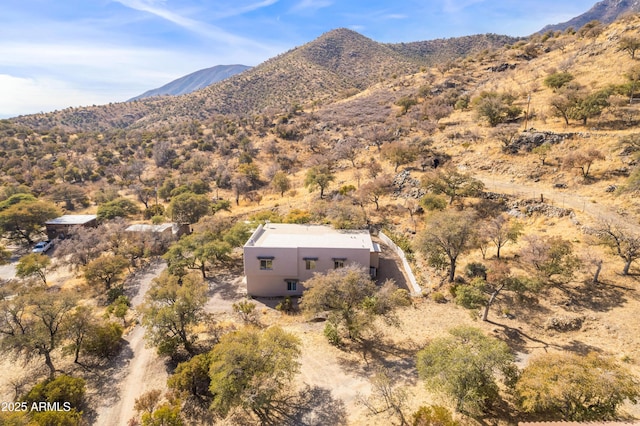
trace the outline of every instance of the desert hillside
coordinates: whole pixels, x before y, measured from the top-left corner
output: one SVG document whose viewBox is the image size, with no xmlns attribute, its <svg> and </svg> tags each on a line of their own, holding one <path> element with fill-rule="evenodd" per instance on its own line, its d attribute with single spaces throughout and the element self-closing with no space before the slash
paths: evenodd
<svg viewBox="0 0 640 426">
<path fill-rule="evenodd" d="M 3 361 L 0 386 L 1 399 L 45 397 L 51 378 L 70 376 L 84 393 L 69 416 L 93 424 L 108 424 L 111 417 L 143 425 L 171 417 L 178 424 L 515 424 L 522 421 L 639 419 L 640 341 L 638 279 L 640 268 L 640 167 L 640 16 L 630 14 L 608 25 L 591 22 L 576 31 L 552 31 L 517 40 L 488 35 L 448 44 L 453 53 L 432 59 L 429 44 L 384 45 L 342 28 L 222 82 L 188 95 L 73 109 L 0 121 L 0 225 L 3 235 L 1 350 L 19 362 Z M 361 288 L 335 302 L 328 294 L 306 293 L 300 299 L 245 298 L 241 248 L 257 225 L 267 223 L 326 224 L 338 229 L 369 229 L 393 272 L 394 284 L 372 284 L 350 268 L 316 277 L 312 289 L 338 282 L 340 291 L 355 281 Z M 42 223 L 62 214 L 96 214 L 99 225 L 59 242 L 49 254 L 30 253 L 33 243 L 44 238 Z M 186 225 L 194 232 L 179 239 L 124 231 L 130 223 L 159 224 L 170 222 Z M 379 233 L 387 235 L 403 250 L 420 289 L 414 291 L 399 259 Z M 22 422 L 46 420 L 31 412 L 3 418 Z M 64 334 L 38 325 L 51 314 Z M 138 394 L 126 388 L 132 383 L 144 383 Z M 102 396 L 114 388 L 121 399 Z M 439 370 L 461 379 L 454 384 Z"/>
</svg>

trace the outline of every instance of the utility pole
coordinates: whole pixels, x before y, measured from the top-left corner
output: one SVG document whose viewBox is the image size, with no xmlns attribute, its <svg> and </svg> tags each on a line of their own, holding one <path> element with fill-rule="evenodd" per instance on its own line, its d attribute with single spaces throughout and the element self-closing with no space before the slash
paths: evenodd
<svg viewBox="0 0 640 426">
<path fill-rule="evenodd" d="M 531 95 L 529 92 L 527 100 L 527 108 L 525 118 L 525 131 L 528 131 L 528 125 L 529 113 L 530 107 Z"/>
</svg>

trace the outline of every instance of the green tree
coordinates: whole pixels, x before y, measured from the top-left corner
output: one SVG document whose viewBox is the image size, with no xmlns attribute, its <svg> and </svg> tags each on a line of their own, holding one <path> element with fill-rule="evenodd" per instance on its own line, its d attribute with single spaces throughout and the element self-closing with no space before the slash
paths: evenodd
<svg viewBox="0 0 640 426">
<path fill-rule="evenodd" d="M 140 310 L 143 316 L 142 323 L 146 328 L 145 336 L 153 346 L 156 346 L 159 354 L 173 356 L 177 355 L 177 350 L 181 347 L 191 356 L 195 355 L 197 351 L 195 344 L 197 337 L 193 329 L 202 321 L 204 312 L 203 308 L 207 300 L 208 287 L 199 276 L 191 274 L 185 276 L 181 279 L 165 271 L 154 280 L 154 284 L 146 294 L 145 301 Z"/>
<path fill-rule="evenodd" d="M 109 291 L 120 279 L 125 270 L 129 265 L 129 261 L 121 255 L 103 255 L 88 263 L 85 268 L 84 275 L 88 283 L 92 285 L 103 285 Z"/>
<path fill-rule="evenodd" d="M 16 265 L 16 277 L 25 278 L 33 276 L 37 276 L 42 281 L 45 286 L 47 285 L 47 281 L 46 277 L 47 269 L 51 262 L 49 257 L 41 253 L 30 253 L 20 258 L 20 259 Z"/>
<path fill-rule="evenodd" d="M 412 415 L 413 419 L 412 426 L 459 426 L 460 422 L 454 420 L 450 411 L 444 407 L 435 405 L 437 406 L 422 406 Z"/>
<path fill-rule="evenodd" d="M 582 121 L 583 126 L 586 126 L 588 119 L 600 116 L 604 109 L 610 105 L 609 100 L 611 93 L 610 89 L 604 89 L 577 97 L 571 106 L 568 111 L 568 116 L 570 118 Z"/>
<path fill-rule="evenodd" d="M 195 356 L 189 360 L 179 364 L 172 375 L 168 379 L 167 384 L 169 388 L 188 398 L 192 398 L 200 402 L 210 402 L 212 397 L 210 389 L 211 381 L 209 373 L 211 362 L 211 357 L 210 353 L 203 353 Z"/>
<path fill-rule="evenodd" d="M 191 224 L 195 223 L 201 218 L 210 212 L 211 203 L 206 195 L 200 195 L 189 192 L 185 192 L 172 198 L 167 210 L 167 215 L 174 221 L 183 224 Z"/>
<path fill-rule="evenodd" d="M 401 114 L 403 115 L 407 113 L 410 108 L 418 103 L 416 99 L 408 96 L 403 96 L 395 102 L 396 105 L 401 107 Z"/>
<path fill-rule="evenodd" d="M 540 413 L 549 416 L 549 420 L 584 421 L 599 421 L 615 419 L 618 407 L 625 401 L 629 400 L 635 403 L 640 395 L 640 383 L 628 370 L 609 358 L 593 353 L 583 356 L 569 353 L 555 354 L 548 353 L 533 359 L 523 371 L 515 386 L 522 408 L 525 412 Z"/>
<path fill-rule="evenodd" d="M 126 218 L 139 213 L 141 211 L 134 202 L 126 198 L 120 197 L 99 206 L 97 212 L 97 218 L 102 221 L 114 219 L 119 217 Z"/>
<path fill-rule="evenodd" d="M 509 93 L 487 92 L 482 92 L 480 95 L 472 100 L 472 105 L 478 117 L 487 121 L 492 128 L 500 124 L 515 119 L 522 113 L 522 109 L 514 105 L 515 97 Z"/>
<path fill-rule="evenodd" d="M 108 322 L 104 324 L 97 324 L 91 328 L 91 332 L 87 337 L 83 346 L 83 353 L 92 356 L 104 359 L 108 359 L 116 355 L 120 351 L 122 336 L 124 331 L 122 326 L 113 322 Z"/>
<path fill-rule="evenodd" d="M 567 72 L 556 72 L 549 75 L 544 79 L 544 83 L 546 86 L 555 90 L 560 88 L 574 79 L 573 75 Z"/>
<path fill-rule="evenodd" d="M 300 342 L 298 338 L 278 327 L 271 327 L 262 332 L 252 328 L 245 328 L 223 336 L 210 353 L 210 391 L 212 395 L 211 410 L 224 419 L 233 409 L 238 408 L 255 416 L 263 425 L 283 420 L 282 416 L 289 407 L 286 396 L 290 394 L 291 382 L 299 370 Z"/>
<path fill-rule="evenodd" d="M 19 295 L 10 300 L 3 300 L 0 304 L 0 312 L 4 313 L 0 318 L 0 333 L 3 337 L 0 348 L 3 352 L 11 353 L 29 360 L 38 356 L 44 357 L 45 363 L 49 370 L 50 378 L 54 377 L 56 371 L 51 354 L 59 347 L 66 336 L 64 325 L 75 304 L 75 297 L 65 292 L 53 293 L 39 291 L 34 293 Z"/>
<path fill-rule="evenodd" d="M 318 188 L 320 189 L 320 198 L 323 198 L 325 189 L 329 186 L 329 184 L 335 180 L 335 176 L 330 170 L 328 166 L 314 166 L 309 169 L 305 177 L 304 185 L 312 191 Z"/>
<path fill-rule="evenodd" d="M 0 230 L 11 239 L 22 240 L 28 244 L 33 244 L 33 236 L 42 230 L 45 222 L 54 218 L 60 215 L 58 208 L 51 204 L 43 201 L 33 200 L 22 200 L 0 211 Z"/>
<path fill-rule="evenodd" d="M 473 214 L 466 212 L 452 212 L 445 211 L 435 213 L 430 219 L 426 229 L 417 238 L 419 250 L 426 255 L 429 263 L 433 266 L 439 267 L 448 263 L 449 267 L 449 282 L 453 282 L 459 257 L 474 247 L 477 230 L 477 220 Z"/>
<path fill-rule="evenodd" d="M 508 292 L 521 296 L 529 292 L 535 292 L 539 290 L 541 286 L 541 282 L 539 280 L 516 276 L 512 275 L 510 268 L 504 263 L 497 262 L 492 265 L 485 277 L 487 278 L 477 277 L 469 284 L 463 284 L 455 288 L 456 296 L 456 302 L 470 309 L 475 309 L 483 307 L 482 320 L 487 322 L 491 306 L 498 301 L 501 294 Z"/>
<path fill-rule="evenodd" d="M 305 290 L 300 305 L 301 309 L 308 313 L 315 313 L 329 311 L 328 323 L 338 334 L 336 339 L 332 339 L 334 343 L 339 343 L 339 333 L 345 330 L 350 340 L 357 340 L 366 328 L 371 326 L 376 315 L 389 316 L 395 307 L 409 304 L 408 294 L 403 290 L 398 289 L 393 282 L 386 282 L 379 290 L 365 270 L 357 265 L 348 265 L 344 267 L 332 270 L 324 274 L 316 274 L 310 279 L 305 282 Z"/>
<path fill-rule="evenodd" d="M 399 141 L 390 142 L 383 145 L 381 151 L 381 155 L 391 163 L 394 167 L 396 173 L 399 166 L 411 163 L 416 159 L 417 153 L 415 147 Z"/>
<path fill-rule="evenodd" d="M 275 173 L 272 179 L 271 184 L 274 189 L 279 192 L 282 197 L 286 191 L 288 191 L 291 187 L 291 183 L 289 178 L 286 173 L 280 170 Z"/>
<path fill-rule="evenodd" d="M 422 181 L 422 185 L 427 189 L 437 194 L 446 194 L 449 198 L 449 204 L 452 205 L 456 197 L 465 197 L 476 196 L 481 193 L 484 188 L 484 184 L 480 181 L 474 178 L 468 174 L 462 173 L 452 167 L 447 167 L 438 170 L 430 174 L 425 175 Z"/>
<path fill-rule="evenodd" d="M 35 424 L 42 425 L 71 426 L 78 426 L 82 424 L 82 410 L 85 404 L 86 385 L 84 379 L 80 378 L 74 378 L 67 375 L 61 375 L 54 379 L 48 379 L 35 385 L 23 398 L 23 399 L 29 406 L 43 402 L 54 403 L 58 403 L 61 408 L 60 410 L 44 411 L 38 411 L 32 412 L 32 417 Z"/>
<path fill-rule="evenodd" d="M 554 279 L 567 280 L 572 277 L 575 271 L 580 265 L 580 259 L 573 254 L 573 243 L 558 236 L 546 238 L 531 235 L 523 238 L 527 244 L 521 249 L 520 254 L 522 260 L 524 264 L 530 266 L 537 277 L 548 281 Z"/>
<path fill-rule="evenodd" d="M 496 381 L 496 374 L 501 371 L 506 377 L 510 377 L 513 370 L 514 357 L 506 344 L 494 338 L 486 336 L 478 329 L 466 326 L 459 326 L 449 331 L 452 337 L 444 337 L 433 339 L 430 344 L 417 354 L 417 367 L 420 378 L 424 380 L 428 389 L 439 391 L 448 396 L 455 402 L 456 410 L 469 413 L 481 413 L 499 397 L 499 390 Z"/>
<path fill-rule="evenodd" d="M 172 245 L 163 257 L 167 260 L 170 272 L 180 277 L 186 275 L 186 269 L 196 269 L 201 272 L 203 279 L 206 278 L 206 274 L 207 264 L 226 261 L 232 250 L 232 246 L 218 235 L 212 232 L 203 232 L 201 233 L 195 233 L 184 237 Z"/>
</svg>

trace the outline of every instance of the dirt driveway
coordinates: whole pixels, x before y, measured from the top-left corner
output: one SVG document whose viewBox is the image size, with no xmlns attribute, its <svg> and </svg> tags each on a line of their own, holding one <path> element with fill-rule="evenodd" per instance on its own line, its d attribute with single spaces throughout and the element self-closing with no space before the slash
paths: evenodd
<svg viewBox="0 0 640 426">
<path fill-rule="evenodd" d="M 101 381 L 101 385 L 94 396 L 95 418 L 94 425 L 106 426 L 125 425 L 135 414 L 134 406 L 135 400 L 142 394 L 153 389 L 165 389 L 168 375 L 164 361 L 157 356 L 155 348 L 145 347 L 144 328 L 138 324 L 125 338 L 128 344 L 113 363 L 113 367 L 105 374 Z M 131 300 L 133 309 L 141 304 L 152 281 L 157 276 L 166 268 L 166 264 L 162 262 L 154 265 L 135 278 L 138 290 Z"/>
</svg>

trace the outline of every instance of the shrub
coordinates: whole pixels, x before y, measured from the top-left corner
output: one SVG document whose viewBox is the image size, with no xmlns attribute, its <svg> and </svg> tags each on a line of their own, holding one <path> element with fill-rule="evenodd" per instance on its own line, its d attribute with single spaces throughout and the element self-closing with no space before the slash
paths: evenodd
<svg viewBox="0 0 640 426">
<path fill-rule="evenodd" d="M 428 211 L 443 210 L 447 207 L 447 202 L 445 198 L 440 195 L 431 194 L 427 194 L 420 199 L 420 204 L 424 209 Z"/>
<path fill-rule="evenodd" d="M 285 298 L 281 302 L 276 305 L 276 310 L 280 311 L 278 312 L 290 313 L 294 311 L 294 307 L 290 296 L 285 296 Z"/>
<path fill-rule="evenodd" d="M 465 272 L 466 276 L 470 278 L 474 278 L 478 277 L 483 279 L 487 279 L 487 267 L 483 264 L 479 262 L 473 262 L 466 265 Z"/>
<path fill-rule="evenodd" d="M 446 303 L 447 301 L 445 295 L 441 292 L 438 291 L 431 294 L 431 298 L 434 302 L 439 303 Z"/>
<path fill-rule="evenodd" d="M 452 415 L 448 409 L 444 407 L 435 405 L 437 406 L 422 406 L 412 415 L 413 419 L 412 426 L 457 426 L 461 423 L 453 419 Z"/>
<path fill-rule="evenodd" d="M 120 345 L 123 332 L 123 327 L 116 323 L 110 322 L 104 325 L 97 326 L 87 338 L 84 348 L 84 353 L 105 359 L 110 358 L 117 354 L 120 348 Z"/>
<path fill-rule="evenodd" d="M 323 333 L 329 342 L 331 344 L 335 346 L 340 346 L 341 344 L 341 340 L 339 332 L 336 326 L 328 322 L 325 326 Z"/>
</svg>

